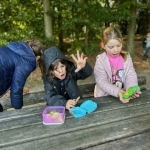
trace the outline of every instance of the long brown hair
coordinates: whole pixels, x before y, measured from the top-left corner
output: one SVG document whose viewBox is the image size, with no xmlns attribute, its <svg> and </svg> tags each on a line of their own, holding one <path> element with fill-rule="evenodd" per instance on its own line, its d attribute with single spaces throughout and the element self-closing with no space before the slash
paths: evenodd
<svg viewBox="0 0 150 150">
<path fill-rule="evenodd" d="M 123 40 L 122 35 L 119 29 L 115 27 L 112 26 L 108 27 L 103 31 L 102 35 L 101 44 L 102 42 L 105 46 L 110 39 L 115 39 L 122 43 L 123 43 Z M 120 53 L 124 59 L 125 61 L 127 58 L 128 53 L 124 51 L 121 51 Z"/>
<path fill-rule="evenodd" d="M 43 78 L 44 76 L 46 71 L 44 63 L 43 55 L 44 51 L 44 47 L 36 37 L 34 37 L 29 40 L 24 41 L 30 46 L 30 47 L 33 51 L 36 57 L 39 56 L 40 56 L 40 59 L 38 61 L 39 65 L 42 75 Z"/>
</svg>

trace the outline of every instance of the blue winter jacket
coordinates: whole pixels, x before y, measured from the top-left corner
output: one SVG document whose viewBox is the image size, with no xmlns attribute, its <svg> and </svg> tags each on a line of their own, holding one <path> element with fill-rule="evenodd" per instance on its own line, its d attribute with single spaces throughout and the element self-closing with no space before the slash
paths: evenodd
<svg viewBox="0 0 150 150">
<path fill-rule="evenodd" d="M 24 42 L 11 42 L 5 47 L 0 47 L 0 97 L 1 97 L 5 94 L 8 89 L 10 89 L 10 92 L 11 104 L 13 108 L 18 109 L 22 108 L 23 104 L 23 88 L 27 78 L 30 74 L 36 67 L 36 58 L 31 48 Z"/>
</svg>

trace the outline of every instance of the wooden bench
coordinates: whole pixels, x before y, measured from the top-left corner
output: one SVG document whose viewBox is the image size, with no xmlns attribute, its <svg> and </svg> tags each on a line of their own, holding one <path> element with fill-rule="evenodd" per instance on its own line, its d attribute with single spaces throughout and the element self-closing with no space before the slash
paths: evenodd
<svg viewBox="0 0 150 150">
<path fill-rule="evenodd" d="M 28 105 L 32 104 L 45 102 L 45 92 L 43 91 L 35 93 L 29 93 L 25 95 L 24 96 L 24 105 Z M 95 83 L 90 83 L 92 84 L 87 84 L 79 85 L 79 87 L 82 93 L 84 98 L 94 97 L 93 96 L 94 91 Z M 146 77 L 144 76 L 140 76 L 142 77 L 138 77 L 138 83 L 141 88 L 141 90 L 145 90 L 146 88 Z"/>
<path fill-rule="evenodd" d="M 66 118 L 64 124 L 58 125 L 44 125 L 42 122 L 42 113 L 45 107 L 45 106 L 34 107 L 30 108 L 26 108 L 19 110 L 6 111 L 0 114 L 0 149 L 3 150 L 80 150 L 84 149 L 89 150 L 110 150 L 114 149 L 119 150 L 127 150 L 131 149 L 136 150 L 150 150 L 150 95 L 149 97 L 150 90 L 144 90 L 141 96 L 135 100 L 132 100 L 128 103 L 124 104 L 116 98 L 111 96 L 104 97 L 98 98 L 89 98 L 97 103 L 97 109 L 90 114 L 86 114 L 83 118 L 79 118 L 77 119 L 72 116 L 66 110 Z M 83 103 L 86 99 L 81 99 L 79 103 Z"/>
<path fill-rule="evenodd" d="M 37 104 L 44 105 L 46 104 L 45 97 L 45 92 L 43 91 L 39 91 L 41 92 L 28 93 L 25 95 L 24 96 L 24 106 L 27 106 Z M 82 93 L 84 98 L 88 98 L 93 97 L 94 91 L 95 83 L 90 83 L 92 84 L 87 84 L 79 85 L 79 87 Z M 141 90 L 147 89 L 146 88 L 146 78 L 145 76 L 141 76 L 139 77 L 138 78 L 138 83 L 141 88 Z M 6 106 L 5 106 L 7 109 L 11 108 L 10 103 L 10 99 L 8 98 L 3 100 L 4 101 Z"/>
</svg>

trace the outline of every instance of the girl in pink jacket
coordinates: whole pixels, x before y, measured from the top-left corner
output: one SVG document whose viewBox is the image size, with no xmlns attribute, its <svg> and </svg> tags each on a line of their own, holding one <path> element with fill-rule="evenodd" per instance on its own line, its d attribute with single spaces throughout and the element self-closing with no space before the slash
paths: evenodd
<svg viewBox="0 0 150 150">
<path fill-rule="evenodd" d="M 129 101 L 129 100 L 134 98 L 139 97 L 140 91 L 135 91 L 134 95 L 127 99 L 124 99 L 122 95 L 130 87 L 138 85 L 137 76 L 137 75 L 133 66 L 132 60 L 128 52 L 122 51 L 122 43 L 123 41 L 122 36 L 120 32 L 117 28 L 113 27 L 108 27 L 103 31 L 102 36 L 101 43 L 101 47 L 106 51 L 96 57 L 96 62 L 94 68 L 94 73 L 96 84 L 94 92 L 94 97 L 98 97 L 111 95 L 117 97 L 124 103 L 130 102 Z"/>
</svg>

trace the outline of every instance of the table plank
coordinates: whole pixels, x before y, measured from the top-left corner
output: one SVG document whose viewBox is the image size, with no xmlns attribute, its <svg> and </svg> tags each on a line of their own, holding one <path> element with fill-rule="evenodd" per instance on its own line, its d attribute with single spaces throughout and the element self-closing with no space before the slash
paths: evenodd
<svg viewBox="0 0 150 150">
<path fill-rule="evenodd" d="M 114 141 L 100 145 L 93 147 L 85 149 L 88 150 L 149 150 L 150 148 L 150 132 L 146 132 L 135 136 L 133 136 L 123 139 Z"/>
<path fill-rule="evenodd" d="M 2 130 L 14 128 L 19 128 L 23 126 L 38 124 L 41 124 L 42 122 L 42 111 L 44 110 L 44 106 L 40 108 L 32 109 L 30 108 L 23 111 L 12 111 L 12 113 L 11 114 L 7 112 L 3 117 L 1 115 L 0 122 L 0 130 Z M 126 104 L 126 105 L 116 101 L 117 102 L 115 105 L 115 103 L 111 101 L 111 104 L 110 101 L 108 106 L 108 103 L 98 103 L 101 102 L 103 101 L 96 101 L 98 104 L 98 107 L 96 111 L 91 114 L 92 115 L 92 119 L 94 119 L 94 114 L 99 114 L 99 113 L 103 114 L 103 113 L 108 116 L 107 119 L 107 121 L 112 114 L 115 115 L 111 117 L 111 118 L 115 118 L 114 116 L 118 117 L 116 116 L 119 114 L 121 118 L 124 119 L 125 119 L 126 115 L 124 117 L 121 115 L 120 115 L 123 111 L 124 114 L 124 109 L 126 108 L 128 113 L 130 113 L 129 115 L 133 117 L 138 115 L 145 114 L 149 113 L 150 109 L 149 108 L 150 103 L 147 103 L 147 99 L 146 102 L 140 104 L 138 103 L 137 107 L 131 103 Z M 11 117 L 7 117 L 5 120 L 4 116 L 7 114 L 12 115 L 13 112 L 15 114 Z M 70 114 L 66 112 L 66 119 L 68 118 L 72 118 L 72 116 L 68 115 Z M 132 110 L 132 112 L 130 112 L 131 108 L 129 107 L 133 107 Z M 115 110 L 119 110 L 117 112 L 118 114 L 117 115 Z M 133 110 L 137 113 L 132 113 L 133 111 Z M 96 122 L 97 120 L 97 118 L 95 118 Z M 104 119 L 102 118 L 101 118 L 102 120 Z M 142 108 L 141 106 L 142 104 Z M 111 111 L 113 112 L 110 112 Z"/>
<path fill-rule="evenodd" d="M 147 131 L 150 131 L 150 125 L 149 127 L 150 119 L 149 115 L 145 115 L 147 116 L 142 116 L 138 117 L 110 123 L 101 125 L 87 126 L 83 127 L 82 129 L 74 130 L 73 129 L 69 131 L 59 134 L 59 128 L 61 131 L 61 127 L 53 128 L 54 131 L 55 129 L 55 135 L 51 133 L 51 127 L 49 127 L 50 131 L 49 132 L 45 130 L 45 126 L 41 132 L 38 127 L 35 127 L 34 132 L 32 133 L 39 132 L 39 137 L 33 135 L 29 137 L 22 139 L 17 131 L 17 135 L 11 138 L 8 142 L 5 138 L 3 142 L 7 142 L 7 146 L 5 143 L 1 143 L 0 148 L 3 148 L 5 146 L 6 149 L 9 150 L 9 148 L 12 150 L 18 149 L 19 150 L 24 149 L 30 147 L 30 149 L 47 150 L 51 148 L 52 149 L 58 150 L 63 149 L 82 149 L 95 146 L 116 140 L 133 136 L 140 134 Z M 21 128 L 20 133 L 25 132 Z M 26 136 L 29 132 L 22 134 Z M 17 141 L 13 139 L 17 137 Z M 2 133 L 2 138 L 4 134 Z M 29 131 L 31 132 L 32 130 Z"/>
<path fill-rule="evenodd" d="M 150 132 L 150 91 L 144 91 L 140 98 L 131 101 L 130 103 L 124 104 L 119 101 L 118 98 L 112 97 L 92 98 L 93 101 L 97 102 L 98 108 L 93 113 L 89 114 L 82 118 L 75 119 L 66 111 L 66 119 L 64 124 L 60 125 L 47 126 L 42 124 L 42 112 L 45 107 L 43 106 L 35 108 L 28 108 L 17 111 L 14 110 L 10 112 L 1 113 L 0 120 L 0 136 L 1 134 L 0 143 L 0 149 L 4 150 L 7 149 L 16 150 L 35 149 L 42 150 L 53 149 L 57 150 L 61 149 L 80 149 L 93 147 L 98 148 L 100 145 L 107 149 L 112 141 L 117 140 L 123 140 L 127 141 L 131 138 L 135 139 L 140 140 L 140 135 L 144 137 L 148 136 L 148 140 L 150 135 L 146 132 Z M 83 99 L 79 101 L 81 103 L 88 99 Z M 117 142 L 111 144 L 117 145 Z M 109 143 L 108 145 L 105 143 Z"/>
<path fill-rule="evenodd" d="M 71 117 L 68 117 L 63 125 L 53 126 L 47 126 L 43 125 L 41 120 L 42 120 L 40 115 L 39 117 L 39 121 L 36 122 L 32 124 L 28 124 L 24 125 L 25 124 L 20 125 L 20 124 L 22 120 L 21 118 L 20 123 L 16 124 L 16 122 L 19 122 L 19 120 L 13 120 L 10 124 L 10 128 L 6 129 L 5 130 L 5 125 L 8 124 L 7 122 L 1 123 L 1 129 L 2 127 L 0 134 L 4 138 L 0 140 L 0 149 L 2 145 L 8 145 L 12 143 L 20 144 L 24 141 L 29 142 L 33 140 L 46 139 L 54 136 L 58 138 L 60 134 L 61 135 L 67 134 L 71 132 L 78 132 L 82 135 L 84 132 L 82 131 L 87 129 L 89 131 L 90 128 L 94 128 L 95 131 L 98 126 L 102 126 L 109 125 L 116 122 L 125 121 L 129 119 L 133 121 L 136 116 L 136 118 L 145 116 L 150 114 L 150 107 L 149 105 L 145 105 L 145 107 L 139 107 L 141 106 L 133 107 L 131 111 L 130 107 L 127 107 L 123 109 L 117 109 L 113 111 L 106 111 L 99 113 L 97 111 L 84 117 L 79 119 L 75 119 Z M 33 116 L 30 118 L 23 118 L 30 122 L 35 119 L 35 121 L 38 117 Z M 149 129 L 149 123 L 146 128 Z M 12 128 L 13 125 L 14 128 Z M 52 145 L 52 144 L 53 143 L 49 144 Z M 23 140 L 22 138 L 23 135 Z"/>
<path fill-rule="evenodd" d="M 39 107 L 37 107 L 20 110 L 14 110 L 3 113 L 1 113 L 0 118 L 0 130 L 12 128 L 18 127 L 18 124 L 24 126 L 31 124 L 31 125 L 37 123 L 41 123 L 42 121 L 42 111 L 43 111 L 45 107 L 43 106 Z M 117 109 L 123 109 L 127 107 L 129 107 L 129 109 L 130 111 L 130 107 L 137 106 L 143 107 L 143 105 L 148 105 L 150 101 L 150 97 L 149 99 L 143 98 L 144 97 L 142 96 L 147 94 L 142 94 L 141 97 L 126 104 L 121 103 L 117 98 L 111 97 L 96 98 L 95 100 L 93 97 L 93 101 L 97 102 L 98 106 L 98 107 L 95 113 L 100 113 L 106 111 L 108 111 L 108 117 L 109 115 L 109 111 Z M 68 112 L 66 112 L 66 117 L 68 117 L 70 116 Z M 85 100 L 81 100 L 82 103 Z"/>
</svg>

